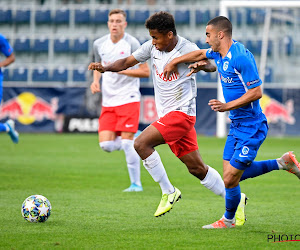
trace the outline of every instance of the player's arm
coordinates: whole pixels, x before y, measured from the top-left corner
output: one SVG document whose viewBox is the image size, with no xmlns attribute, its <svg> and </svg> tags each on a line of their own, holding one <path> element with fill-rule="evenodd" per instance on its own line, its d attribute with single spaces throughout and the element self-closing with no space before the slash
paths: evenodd
<svg viewBox="0 0 300 250">
<path fill-rule="evenodd" d="M 118 72 L 124 70 L 135 65 L 140 62 L 138 62 L 131 54 L 131 56 L 121 59 L 118 60 L 113 63 L 106 66 L 104 66 L 100 63 L 96 62 L 90 63 L 88 70 L 96 70 L 102 73 L 107 72 L 105 71 Z"/>
<path fill-rule="evenodd" d="M 14 53 L 12 53 L 2 61 L 0 63 L 0 67 L 4 67 L 9 65 L 15 61 L 15 57 Z"/>
<path fill-rule="evenodd" d="M 239 98 L 235 100 L 231 101 L 227 103 L 223 103 L 218 100 L 214 99 L 210 100 L 208 104 L 211 108 L 212 110 L 220 112 L 228 111 L 240 108 L 241 107 L 248 105 L 248 104 L 257 100 L 261 98 L 262 96 L 262 91 L 261 86 L 257 86 L 257 87 L 250 89 L 243 95 Z"/>
<path fill-rule="evenodd" d="M 203 60 L 196 62 L 188 66 L 192 70 L 186 75 L 188 76 L 193 75 L 191 74 L 196 73 L 202 70 L 206 72 L 215 72 L 217 68 L 216 67 L 216 66 L 209 61 L 210 60 L 204 59 Z"/>
<path fill-rule="evenodd" d="M 135 77 L 146 78 L 150 76 L 150 70 L 147 63 L 141 63 L 137 69 L 130 69 L 124 70 L 120 72 L 119 73 L 119 74 L 123 74 L 131 77 Z"/>
<path fill-rule="evenodd" d="M 90 87 L 92 94 L 99 92 L 100 92 L 100 85 L 101 73 L 95 70 L 93 72 L 93 81 L 90 86 Z"/>
<path fill-rule="evenodd" d="M 183 63 L 192 63 L 197 62 L 202 60 L 207 59 L 206 54 L 207 49 L 199 49 L 201 50 L 196 50 L 186 54 L 179 57 L 175 58 L 165 66 L 164 71 L 164 77 L 165 75 L 166 79 L 169 79 L 169 77 L 173 72 L 178 73 L 177 66 L 178 64 Z M 205 68 L 203 64 L 202 66 L 204 68 Z M 211 70 L 211 69 L 212 68 L 208 69 Z"/>
</svg>

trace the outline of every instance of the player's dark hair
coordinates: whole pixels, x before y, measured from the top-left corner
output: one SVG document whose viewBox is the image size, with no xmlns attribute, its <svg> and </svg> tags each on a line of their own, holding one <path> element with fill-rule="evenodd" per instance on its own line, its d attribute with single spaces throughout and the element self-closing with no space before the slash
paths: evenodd
<svg viewBox="0 0 300 250">
<path fill-rule="evenodd" d="M 152 15 L 146 20 L 145 25 L 148 30 L 157 30 L 159 33 L 166 34 L 170 31 L 172 31 L 175 36 L 177 35 L 174 18 L 170 13 L 164 11 L 160 11 Z"/>
<path fill-rule="evenodd" d="M 207 25 L 211 25 L 215 26 L 218 30 L 218 31 L 222 31 L 230 37 L 232 36 L 232 24 L 229 19 L 223 16 L 218 16 L 210 20 L 207 24 Z"/>
<path fill-rule="evenodd" d="M 114 9 L 110 11 L 108 15 L 109 16 L 111 16 L 113 14 L 122 14 L 125 18 L 125 20 L 127 15 L 126 12 L 124 10 L 120 9 Z"/>
</svg>

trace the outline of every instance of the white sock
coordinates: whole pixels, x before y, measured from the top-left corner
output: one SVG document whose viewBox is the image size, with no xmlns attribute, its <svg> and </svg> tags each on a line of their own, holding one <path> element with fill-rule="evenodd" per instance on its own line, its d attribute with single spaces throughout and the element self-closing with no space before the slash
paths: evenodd
<svg viewBox="0 0 300 250">
<path fill-rule="evenodd" d="M 119 135 L 114 141 L 104 141 L 99 143 L 100 148 L 105 151 L 108 152 L 117 151 L 115 150 L 120 150 L 122 149 L 121 138 Z"/>
<path fill-rule="evenodd" d="M 122 140 L 122 148 L 125 154 L 128 170 L 131 183 L 135 183 L 137 185 L 141 186 L 140 173 L 140 158 L 136 151 L 135 150 L 133 145 L 134 141 L 133 140 L 123 139 Z"/>
<path fill-rule="evenodd" d="M 223 197 L 225 200 L 225 186 L 221 176 L 220 175 L 215 169 L 209 166 L 208 167 L 208 171 L 205 177 L 200 183 L 213 192 L 217 195 L 219 195 Z"/>
<path fill-rule="evenodd" d="M 144 160 L 143 159 L 143 164 L 146 169 L 152 177 L 156 183 L 157 182 L 158 182 L 161 188 L 163 194 L 169 194 L 174 192 L 175 190 L 174 186 L 171 184 L 166 173 L 165 169 L 163 165 L 160 157 L 157 151 L 154 151 L 151 155 Z"/>
</svg>

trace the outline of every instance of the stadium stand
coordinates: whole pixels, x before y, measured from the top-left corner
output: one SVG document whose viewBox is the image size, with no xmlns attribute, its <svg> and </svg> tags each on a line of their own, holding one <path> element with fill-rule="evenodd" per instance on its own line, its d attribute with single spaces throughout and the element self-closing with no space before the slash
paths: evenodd
<svg viewBox="0 0 300 250">
<path fill-rule="evenodd" d="M 153 12 L 161 10 L 167 10 L 173 13 L 176 21 L 178 34 L 189 39 L 197 44 L 199 48 L 206 48 L 210 47 L 205 42 L 205 26 L 210 19 L 219 14 L 219 0 L 204 0 L 200 2 L 189 0 L 156 0 L 154 5 L 148 6 L 141 0 L 131 0 L 131 4 L 125 3 L 119 6 L 117 0 L 108 1 L 92 0 L 82 0 L 81 4 L 73 1 L 63 4 L 62 0 L 45 0 L 42 6 L 35 0 L 23 1 L 21 6 L 19 0 L 0 0 L 0 30 L 9 40 L 13 46 L 18 59 L 5 73 L 6 79 L 11 79 L 14 71 L 21 65 L 26 64 L 27 72 L 22 79 L 27 79 L 27 83 L 31 84 L 33 79 L 37 82 L 39 78 L 57 82 L 63 82 L 69 84 L 73 83 L 77 85 L 89 80 L 90 75 L 86 71 L 87 66 L 93 57 L 92 44 L 94 40 L 107 33 L 106 25 L 109 11 L 113 8 L 119 7 L 125 10 L 127 14 L 128 27 L 126 31 L 135 36 L 142 44 L 151 38 L 144 26 L 145 21 Z M 297 74 L 289 74 L 272 70 L 276 67 L 273 59 L 281 57 L 283 61 L 295 61 L 300 41 L 296 28 L 300 25 L 294 25 L 297 18 L 299 19 L 299 10 L 288 9 L 276 10 L 272 19 L 272 25 L 279 26 L 270 35 L 268 45 L 268 53 L 266 81 L 274 81 L 288 77 L 292 81 L 297 78 Z M 262 43 L 262 36 L 264 19 L 266 14 L 265 10 L 257 8 L 231 8 L 229 12 L 229 16 L 235 28 L 234 33 L 234 38 L 243 42 L 255 56 L 259 65 Z M 209 76 L 204 75 L 196 76 L 202 82 L 214 82 L 218 78 L 213 74 Z M 45 72 L 37 75 L 37 67 L 43 64 L 48 73 L 47 78 Z M 293 64 L 288 72 L 297 72 L 299 65 Z M 66 67 L 63 71 L 58 71 L 62 64 Z M 143 84 L 152 79 L 142 79 Z M 296 17 L 294 22 L 290 16 Z M 17 78 L 22 76 L 18 73 Z"/>
</svg>

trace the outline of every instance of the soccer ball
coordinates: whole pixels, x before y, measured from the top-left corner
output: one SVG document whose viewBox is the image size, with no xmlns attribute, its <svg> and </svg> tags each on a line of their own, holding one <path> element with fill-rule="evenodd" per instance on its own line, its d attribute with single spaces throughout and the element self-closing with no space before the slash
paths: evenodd
<svg viewBox="0 0 300 250">
<path fill-rule="evenodd" d="M 21 212 L 24 219 L 30 222 L 45 222 L 49 217 L 51 213 L 51 205 L 48 199 L 45 197 L 41 195 L 32 195 L 27 198 L 24 201 L 22 205 Z"/>
</svg>

